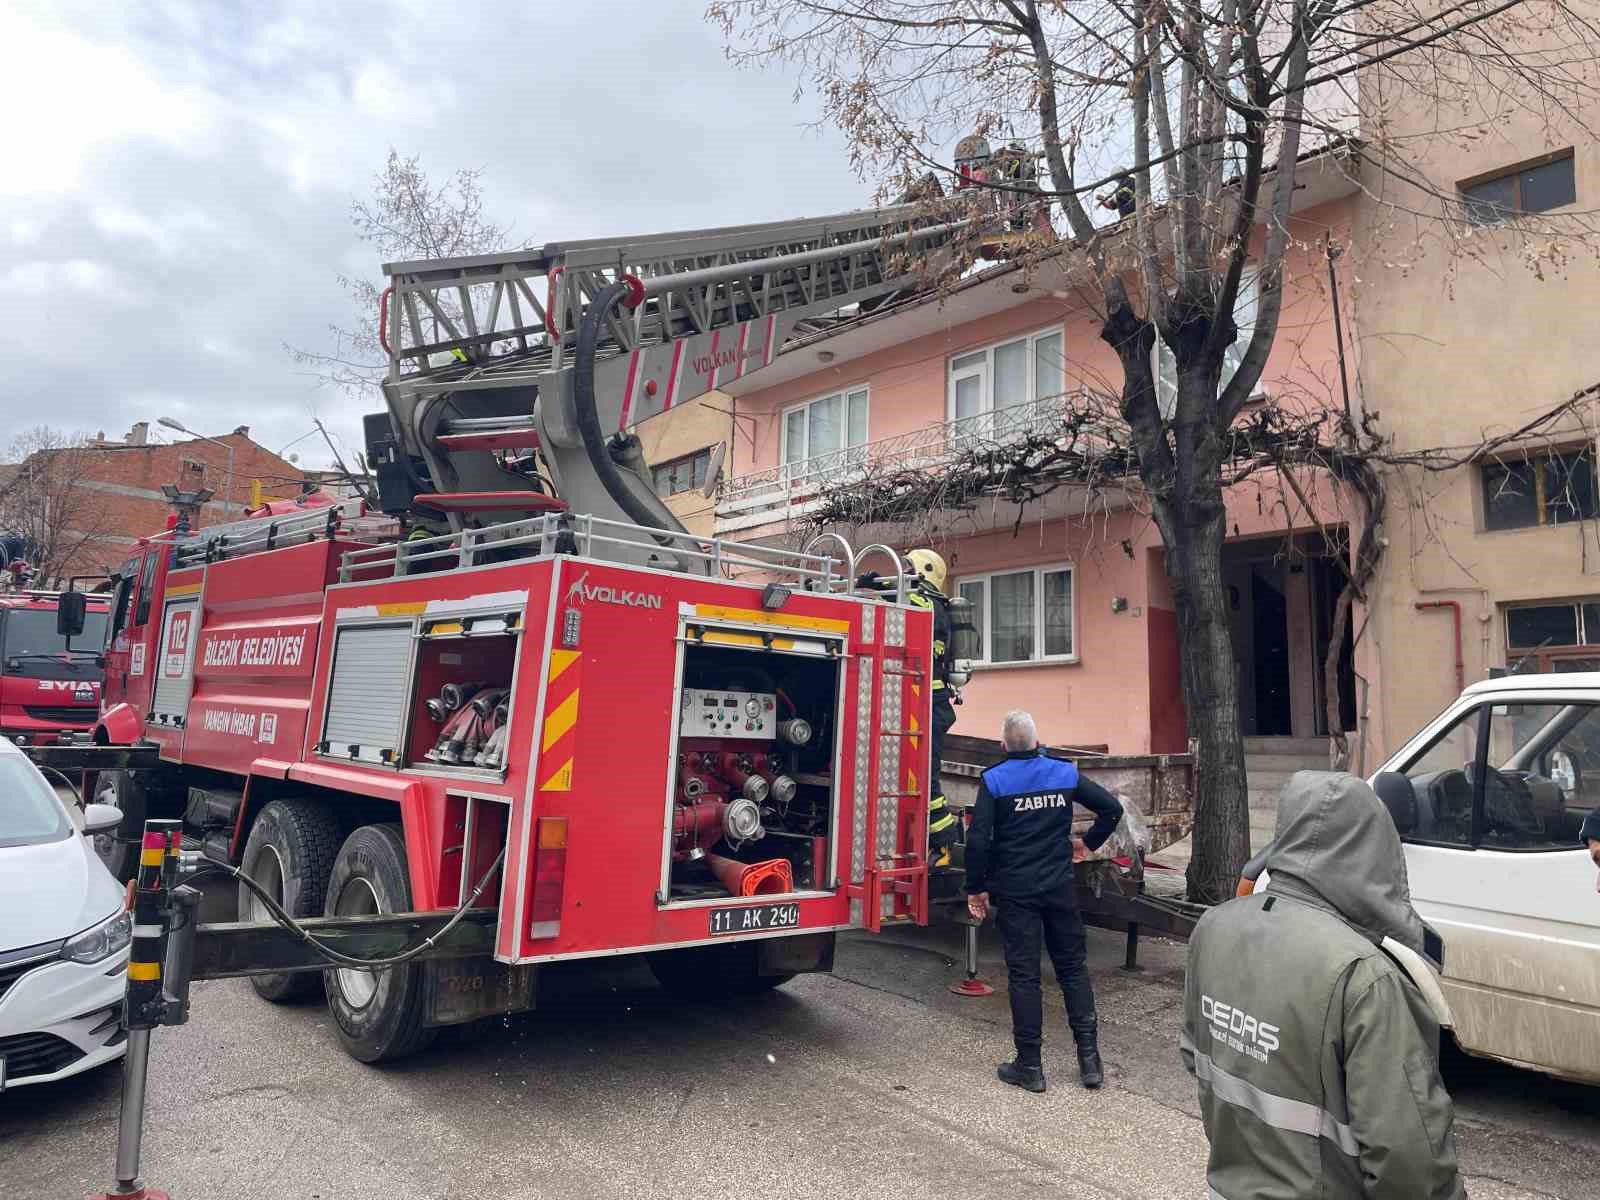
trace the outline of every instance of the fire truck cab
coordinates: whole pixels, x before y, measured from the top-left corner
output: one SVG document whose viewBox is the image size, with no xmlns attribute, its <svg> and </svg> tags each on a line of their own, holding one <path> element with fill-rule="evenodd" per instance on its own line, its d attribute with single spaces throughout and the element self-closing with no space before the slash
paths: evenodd
<svg viewBox="0 0 1600 1200">
<path fill-rule="evenodd" d="M 57 617 L 60 593 L 51 591 L 0 592 L 0 735 L 21 745 L 51 743 L 87 733 L 95 724 L 100 705 L 101 663 L 109 607 L 105 596 L 87 596 L 84 633 L 69 640 L 58 632 Z"/>
</svg>

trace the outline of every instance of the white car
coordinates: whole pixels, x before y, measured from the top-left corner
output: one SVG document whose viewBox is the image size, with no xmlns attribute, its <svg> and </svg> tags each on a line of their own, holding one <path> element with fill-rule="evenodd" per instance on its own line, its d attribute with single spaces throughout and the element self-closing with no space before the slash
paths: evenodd
<svg viewBox="0 0 1600 1200">
<path fill-rule="evenodd" d="M 56 1081 L 123 1057 L 126 1048 L 121 1023 L 132 920 L 124 910 L 124 891 L 97 857 L 90 837 L 119 823 L 120 811 L 105 805 L 88 805 L 81 829 L 39 770 L 8 741 L 0 738 L 0 1092 L 23 1085 Z"/>
<path fill-rule="evenodd" d="M 1442 940 L 1443 973 L 1433 980 L 1417 961 L 1404 963 L 1464 1052 L 1591 1084 L 1600 1084 L 1600 907 L 1595 864 L 1578 834 L 1586 813 L 1600 807 L 1600 672 L 1505 677 L 1475 684 L 1411 740 L 1369 781 L 1393 817 L 1403 843 L 1413 907 Z M 1260 854 L 1246 870 L 1247 879 L 1258 872 Z M 1267 885 L 1262 872 L 1254 888 Z"/>
</svg>

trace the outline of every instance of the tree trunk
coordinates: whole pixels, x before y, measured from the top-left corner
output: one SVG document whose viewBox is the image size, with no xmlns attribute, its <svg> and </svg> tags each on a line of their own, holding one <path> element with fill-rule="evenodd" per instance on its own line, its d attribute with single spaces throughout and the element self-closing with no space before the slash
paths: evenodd
<svg viewBox="0 0 1600 1200">
<path fill-rule="evenodd" d="M 1170 501 L 1157 503 L 1158 519 L 1166 544 L 1166 565 L 1178 615 L 1183 690 L 1191 735 L 1198 743 L 1193 851 L 1186 877 L 1191 900 L 1217 904 L 1233 895 L 1242 867 L 1251 854 L 1246 778 L 1240 721 L 1237 665 L 1232 644 L 1227 597 L 1222 575 L 1222 548 L 1226 527 L 1226 508 L 1215 475 L 1210 482 L 1194 480 Z"/>
<path fill-rule="evenodd" d="M 1217 418 L 1220 351 L 1204 366 L 1192 361 L 1193 344 L 1205 340 L 1203 325 L 1184 331 L 1190 340 L 1180 361 L 1176 409 L 1170 421 L 1161 414 L 1154 375 L 1155 326 L 1134 312 L 1119 282 L 1114 277 L 1106 283 L 1107 317 L 1100 336 L 1116 350 L 1124 372 L 1122 409 L 1138 453 L 1140 478 L 1152 500 L 1152 512 L 1166 548 L 1166 567 L 1178 618 L 1181 682 L 1191 736 L 1198 742 L 1193 853 L 1187 875 L 1187 891 L 1192 900 L 1216 903 L 1233 896 L 1241 869 L 1250 856 L 1249 822 L 1237 675 L 1222 570 L 1222 548 L 1228 522 L 1221 482 L 1224 441 Z"/>
</svg>

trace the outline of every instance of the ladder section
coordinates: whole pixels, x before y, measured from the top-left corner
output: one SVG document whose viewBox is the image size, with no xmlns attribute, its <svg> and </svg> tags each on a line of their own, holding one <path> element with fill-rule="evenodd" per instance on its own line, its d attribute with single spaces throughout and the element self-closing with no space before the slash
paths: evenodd
<svg viewBox="0 0 1600 1200">
<path fill-rule="evenodd" d="M 326 506 L 309 508 L 302 513 L 252 518 L 202 528 L 174 546 L 174 568 L 273 549 L 332 536 L 342 524 L 363 514 L 364 506 L 361 500 L 353 499 Z"/>
<path fill-rule="evenodd" d="M 384 265 L 390 281 L 380 313 L 392 383 L 414 392 L 502 386 L 514 380 L 532 381 L 564 366 L 589 305 L 610 285 L 630 274 L 644 283 L 646 301 L 627 318 L 612 317 L 601 339 L 600 358 L 795 310 L 825 311 L 864 299 L 907 281 L 923 255 L 950 243 L 977 219 L 967 203 L 943 207 L 913 204 L 793 221 L 623 238 L 546 244 L 543 249 Z"/>
<path fill-rule="evenodd" d="M 905 608 L 871 604 L 864 606 L 860 643 L 851 649 L 856 669 L 856 732 L 850 870 L 851 923 L 875 933 L 886 923 L 926 923 L 928 916 L 928 755 L 926 714 L 930 692 L 926 665 L 907 651 Z"/>
<path fill-rule="evenodd" d="M 578 332 L 599 297 L 619 281 L 630 284 L 629 306 L 616 304 L 600 318 L 594 361 L 594 410 L 601 432 L 608 436 L 769 364 L 799 322 L 936 281 L 968 262 L 981 228 L 995 221 L 992 205 L 964 197 L 785 222 L 619 239 L 548 244 L 537 250 L 388 265 L 379 326 L 390 360 L 384 393 L 403 450 L 423 459 L 434 491 L 456 495 L 505 491 L 529 495 L 534 459 L 507 455 L 537 449 L 538 468 L 572 510 L 617 520 L 626 515 L 612 488 L 602 485 L 581 433 L 574 387 Z M 664 529 L 682 528 L 656 495 L 641 461 L 619 463 L 619 475 L 637 507 L 649 509 Z M 453 529 L 473 520 L 458 510 L 451 517 Z"/>
</svg>

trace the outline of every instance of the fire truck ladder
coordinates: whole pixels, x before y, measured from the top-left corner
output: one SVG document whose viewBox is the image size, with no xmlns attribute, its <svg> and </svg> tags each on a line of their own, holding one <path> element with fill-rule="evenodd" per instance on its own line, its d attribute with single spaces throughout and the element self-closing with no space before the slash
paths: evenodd
<svg viewBox="0 0 1600 1200">
<path fill-rule="evenodd" d="M 994 216 L 963 201 L 938 207 L 916 203 L 812 219 L 637 237 L 547 244 L 543 248 L 462 258 L 388 264 L 378 323 L 390 365 L 384 388 L 399 453 L 417 455 L 427 466 L 436 494 L 417 496 L 417 506 L 444 512 L 459 531 L 480 511 L 533 515 L 560 508 L 682 530 L 650 486 L 638 456 L 619 462 L 629 495 L 620 499 L 595 468 L 594 423 L 605 437 L 766 365 L 801 321 L 927 286 L 967 261 L 966 247 Z M 591 324 L 592 388 L 580 376 L 580 343 L 586 322 Z M 508 464 L 504 455 L 536 451 L 549 483 L 532 473 L 532 459 Z M 583 409 L 592 403 L 594 419 L 586 441 Z M 619 282 L 629 289 L 623 304 L 617 304 Z"/>
<path fill-rule="evenodd" d="M 894 603 L 864 605 L 859 637 L 851 647 L 857 714 L 853 791 L 855 800 L 849 846 L 851 923 L 877 933 L 885 923 L 926 923 L 928 916 L 928 807 L 931 779 L 928 733 L 919 720 L 923 702 L 930 692 L 929 665 L 907 650 L 906 600 L 911 579 L 895 550 L 879 543 L 855 553 L 839 535 L 825 534 L 808 544 L 804 553 L 814 554 L 826 540 L 842 546 L 850 566 L 843 587 L 851 588 L 863 560 L 880 552 L 895 564 L 895 589 L 882 595 Z"/>
</svg>

